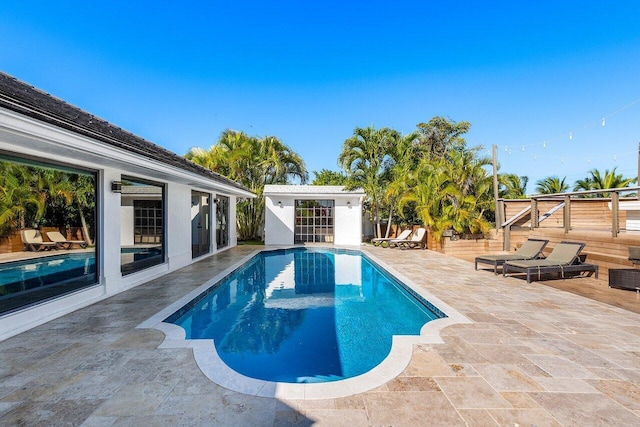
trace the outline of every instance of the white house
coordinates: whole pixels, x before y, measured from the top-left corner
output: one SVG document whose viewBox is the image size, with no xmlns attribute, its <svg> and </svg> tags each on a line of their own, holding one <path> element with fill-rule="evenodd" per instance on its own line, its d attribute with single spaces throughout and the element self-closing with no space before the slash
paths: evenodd
<svg viewBox="0 0 640 427">
<path fill-rule="evenodd" d="M 266 206 L 265 213 L 265 245 L 290 245 L 296 243 L 326 242 L 338 245 L 360 245 L 362 241 L 362 204 L 365 194 L 361 189 L 349 191 L 342 186 L 284 185 L 265 185 L 264 192 Z"/>
<path fill-rule="evenodd" d="M 186 160 L 182 157 L 62 101 L 8 75 L 0 73 L 0 179 L 4 187 L 15 186 L 12 198 L 0 197 L 1 213 L 16 212 L 12 221 L 0 223 L 0 340 L 168 273 L 236 244 L 236 199 L 256 196 L 243 186 Z M 37 202 L 24 189 L 36 188 L 35 180 L 47 181 L 50 188 L 65 185 L 76 195 L 73 203 L 49 204 L 58 210 L 43 218 L 37 214 Z M 58 246 L 48 241 L 59 232 L 71 240 L 87 241 L 89 248 L 81 249 L 82 244 Z"/>
</svg>

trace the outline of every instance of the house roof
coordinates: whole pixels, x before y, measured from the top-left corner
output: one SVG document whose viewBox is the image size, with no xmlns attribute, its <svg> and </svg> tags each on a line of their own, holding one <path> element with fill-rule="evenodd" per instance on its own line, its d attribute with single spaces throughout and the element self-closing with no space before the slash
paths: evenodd
<svg viewBox="0 0 640 427">
<path fill-rule="evenodd" d="M 263 193 L 264 195 L 273 194 L 296 194 L 305 195 L 316 194 L 339 195 L 355 195 L 362 196 L 366 193 L 361 189 L 345 190 L 345 186 L 337 186 L 303 185 L 265 185 Z"/>
<path fill-rule="evenodd" d="M 7 74 L 0 72 L 0 106 L 7 109 L 99 141 L 107 145 L 157 161 L 201 176 L 238 189 L 244 192 L 252 192 L 248 188 L 234 181 L 190 161 L 162 147 L 133 134 L 87 112 L 63 101 Z"/>
</svg>

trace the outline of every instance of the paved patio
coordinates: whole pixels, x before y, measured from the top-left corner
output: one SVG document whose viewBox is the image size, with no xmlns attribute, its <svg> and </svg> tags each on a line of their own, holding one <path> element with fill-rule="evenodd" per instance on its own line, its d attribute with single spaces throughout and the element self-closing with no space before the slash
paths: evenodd
<svg viewBox="0 0 640 427">
<path fill-rule="evenodd" d="M 399 377 L 374 390 L 344 398 L 317 400 L 287 400 L 255 397 L 233 392 L 212 383 L 198 370 L 191 349 L 157 349 L 164 337 L 160 331 L 136 328 L 140 323 L 257 248 L 240 246 L 9 339 L 0 343 L 0 425 L 83 425 L 90 426 L 217 425 L 250 426 L 295 425 L 376 425 L 478 425 L 565 426 L 576 425 L 640 425 L 640 314 L 539 283 L 527 284 L 523 279 L 498 277 L 487 271 L 474 271 L 472 263 L 428 251 L 367 248 L 368 252 L 390 264 L 421 287 L 475 322 L 455 325 L 442 330 L 443 344 L 416 345 L 410 364 Z M 603 281 L 579 278 L 553 281 L 554 286 L 583 287 L 636 310 L 640 305 L 636 293 L 609 289 Z"/>
</svg>

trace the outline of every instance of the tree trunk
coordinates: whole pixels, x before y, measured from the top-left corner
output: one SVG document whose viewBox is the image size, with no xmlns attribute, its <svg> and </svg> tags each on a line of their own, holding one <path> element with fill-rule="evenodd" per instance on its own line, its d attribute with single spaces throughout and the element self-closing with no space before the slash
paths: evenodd
<svg viewBox="0 0 640 427">
<path fill-rule="evenodd" d="M 391 226 L 392 224 L 392 218 L 393 208 L 394 207 L 390 206 L 389 211 L 389 217 L 387 223 L 386 233 L 385 234 L 385 238 L 389 238 Z"/>
<path fill-rule="evenodd" d="M 88 226 L 87 226 L 85 217 L 82 210 L 82 208 L 78 203 L 78 210 L 80 217 L 82 227 L 83 235 L 85 241 L 88 245 L 92 245 L 93 243 L 90 238 Z"/>
</svg>

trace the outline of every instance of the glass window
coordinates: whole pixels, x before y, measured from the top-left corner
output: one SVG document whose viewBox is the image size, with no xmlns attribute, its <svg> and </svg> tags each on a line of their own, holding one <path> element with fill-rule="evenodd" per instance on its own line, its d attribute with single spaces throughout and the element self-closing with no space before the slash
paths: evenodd
<svg viewBox="0 0 640 427">
<path fill-rule="evenodd" d="M 97 283 L 95 232 L 96 204 L 96 173 L 66 166 L 8 156 L 0 156 L 0 247 L 0 314 L 23 308 Z"/>
<path fill-rule="evenodd" d="M 196 191 L 192 191 L 191 200 L 191 216 L 192 248 L 192 259 L 210 252 L 211 248 L 210 241 L 210 224 L 211 220 L 210 209 L 210 195 L 207 193 L 201 193 Z"/>
<path fill-rule="evenodd" d="M 331 209 L 334 205 L 334 200 L 295 200 L 296 213 L 295 224 L 296 222 L 294 243 L 321 242 L 333 242 L 334 233 L 333 224 L 333 210 Z"/>
<path fill-rule="evenodd" d="M 216 239 L 217 249 L 222 248 L 228 246 L 229 242 L 229 230 L 228 226 L 229 216 L 229 197 L 219 195 L 216 200 Z"/>
<path fill-rule="evenodd" d="M 164 191 L 164 185 L 133 178 L 122 178 L 121 204 L 121 272 L 125 275 L 153 266 L 164 263 L 164 218 L 165 214 Z"/>
</svg>

